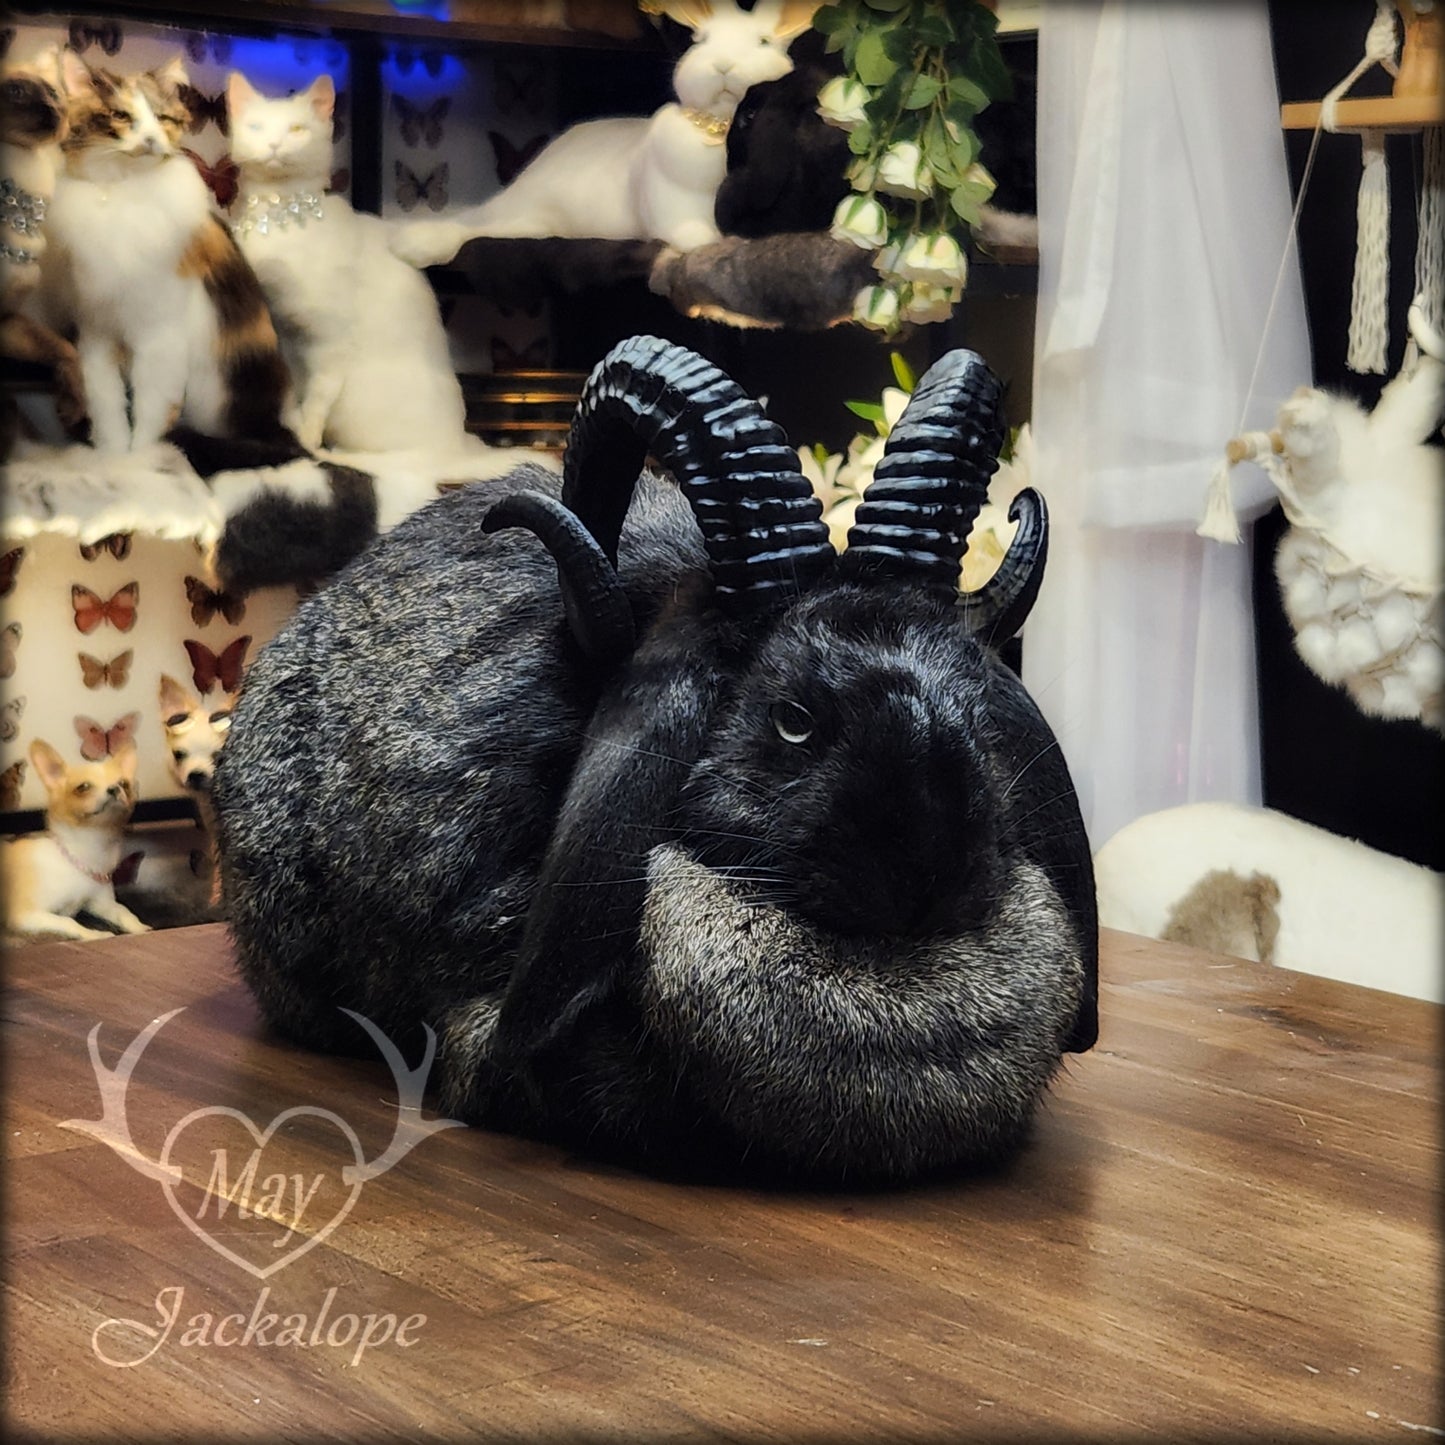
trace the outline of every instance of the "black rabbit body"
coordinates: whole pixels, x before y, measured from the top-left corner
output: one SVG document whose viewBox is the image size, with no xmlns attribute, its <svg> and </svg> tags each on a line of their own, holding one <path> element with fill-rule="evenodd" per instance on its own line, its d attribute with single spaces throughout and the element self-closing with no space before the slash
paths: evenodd
<svg viewBox="0 0 1445 1445">
<path fill-rule="evenodd" d="M 641 337 L 616 349 L 589 381 L 573 430 L 561 503 L 537 473 L 439 502 L 393 532 L 307 604 L 253 666 L 216 779 L 223 872 L 242 969 L 268 1017 L 309 1044 L 344 1047 L 343 1005 L 400 1034 L 425 1021 L 440 1032 L 441 1107 L 483 1124 L 551 1138 L 651 1168 L 817 1180 L 892 1181 L 1002 1157 L 1017 1146 L 1064 1050 L 1087 1050 L 1096 1036 L 1097 935 L 1090 856 L 1071 783 L 1051 733 L 1021 685 L 985 643 L 1015 631 L 1038 588 L 1046 519 L 1035 493 L 1018 499 L 1019 536 L 987 593 L 957 603 L 957 561 L 1001 440 L 997 382 L 968 353 L 955 353 L 925 378 L 894 434 L 840 560 L 781 435 L 721 374 L 677 348 Z M 679 485 L 639 472 L 645 449 L 676 474 Z M 509 526 L 536 530 L 558 562 L 555 576 L 544 552 Z"/>
</svg>

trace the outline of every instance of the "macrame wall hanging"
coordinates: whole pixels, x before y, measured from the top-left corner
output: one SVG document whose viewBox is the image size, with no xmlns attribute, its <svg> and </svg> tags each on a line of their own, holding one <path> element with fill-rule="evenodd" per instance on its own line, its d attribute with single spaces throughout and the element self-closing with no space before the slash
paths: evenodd
<svg viewBox="0 0 1445 1445">
<path fill-rule="evenodd" d="M 1442 137 L 1445 126 L 1441 73 L 1445 10 L 1436 0 L 1378 0 L 1361 61 L 1320 103 L 1285 104 L 1280 111 L 1284 128 L 1314 131 L 1264 333 L 1268 334 L 1322 131 L 1360 134 L 1363 158 L 1347 364 L 1353 371 L 1383 373 L 1388 369 L 1389 237 L 1390 201 L 1385 163 L 1386 135 L 1424 131 L 1409 341 L 1399 371 L 1370 413 L 1352 400 L 1303 385 L 1281 408 L 1275 429 L 1236 435 L 1211 478 L 1199 536 L 1237 544 L 1241 534 L 1230 496 L 1230 468 L 1247 459 L 1261 466 L 1275 486 L 1290 525 L 1276 553 L 1275 570 L 1300 657 L 1324 681 L 1344 687 L 1362 710 L 1382 717 L 1413 718 L 1444 732 L 1441 604 L 1445 511 L 1445 452 L 1430 444 L 1445 414 L 1445 264 L 1442 260 Z M 1387 97 L 1345 99 L 1349 87 L 1376 63 L 1394 75 L 1393 93 Z M 1259 358 L 1242 407 L 1241 432 L 1258 375 Z M 1404 43 L 1396 60 L 1396 12 L 1403 23 Z"/>
</svg>

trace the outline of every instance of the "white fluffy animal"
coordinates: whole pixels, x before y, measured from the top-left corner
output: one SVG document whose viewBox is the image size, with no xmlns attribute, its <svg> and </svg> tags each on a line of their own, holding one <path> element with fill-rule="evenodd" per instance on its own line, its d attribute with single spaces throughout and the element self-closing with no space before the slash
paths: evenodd
<svg viewBox="0 0 1445 1445">
<path fill-rule="evenodd" d="M 480 205 L 398 229 L 392 245 L 397 254 L 418 268 L 448 262 L 466 240 L 476 237 L 587 237 L 620 240 L 658 240 L 685 252 L 721 238 L 714 220 L 714 199 L 727 170 L 726 135 L 737 104 L 751 85 L 780 78 L 793 68 L 786 51 L 792 38 L 807 27 L 817 6 L 809 0 L 760 0 L 749 13 L 728 0 L 666 0 L 653 7 L 693 30 L 693 42 L 674 70 L 675 103 L 665 104 L 650 117 L 609 118 L 576 124 L 546 146 L 510 185 Z"/>
<path fill-rule="evenodd" d="M 1440 1001 L 1445 938 L 1445 876 L 1272 810 L 1225 803 L 1197 803 L 1142 816 L 1116 833 L 1094 856 L 1100 924 L 1154 938 L 1170 939 L 1364 986 Z"/>
<path fill-rule="evenodd" d="M 369 453 L 424 447 L 433 454 L 485 449 L 465 432 L 465 402 L 453 368 L 436 298 L 425 280 L 388 250 L 386 222 L 355 211 L 344 197 L 327 193 L 332 169 L 333 81 L 324 74 L 302 93 L 281 100 L 262 97 L 240 73 L 232 73 L 228 86 L 232 155 L 241 170 L 235 233 L 243 252 L 258 275 L 299 387 L 298 436 L 310 449 L 325 444 Z"/>
</svg>

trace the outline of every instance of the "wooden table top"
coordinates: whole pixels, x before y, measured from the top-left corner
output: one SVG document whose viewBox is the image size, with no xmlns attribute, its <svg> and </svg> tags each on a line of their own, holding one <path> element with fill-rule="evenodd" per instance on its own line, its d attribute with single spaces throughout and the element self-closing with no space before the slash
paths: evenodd
<svg viewBox="0 0 1445 1445">
<path fill-rule="evenodd" d="M 1438 1362 L 1439 1210 L 1437 1007 L 1119 934 L 1104 935 L 1100 1046 L 1068 1064 L 1025 1155 L 998 1177 L 883 1194 L 776 1194 L 656 1183 L 523 1141 L 457 1127 L 425 1137 L 391 1168 L 347 1192 L 340 1165 L 383 1154 L 397 1118 L 396 1087 L 383 1064 L 312 1056 L 264 1037 L 217 925 L 97 943 L 38 945 L 11 955 L 6 1013 L 8 1420 L 31 1438 L 349 1439 L 934 1440 L 999 1438 L 1396 1440 L 1442 1434 Z M 183 1006 L 152 1040 L 109 1112 L 131 1141 L 118 1149 L 62 1123 L 102 1116 L 85 1037 L 97 1022 L 106 1070 L 154 1017 Z M 290 1231 L 292 1176 L 315 1193 Z M 151 1178 L 163 1153 L 183 1177 Z M 249 1182 L 240 1165 L 264 1141 Z"/>
</svg>

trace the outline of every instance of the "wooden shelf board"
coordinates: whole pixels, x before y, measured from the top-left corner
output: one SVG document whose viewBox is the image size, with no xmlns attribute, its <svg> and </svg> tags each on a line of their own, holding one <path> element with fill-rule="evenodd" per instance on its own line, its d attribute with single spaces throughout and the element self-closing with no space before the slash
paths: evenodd
<svg viewBox="0 0 1445 1445">
<path fill-rule="evenodd" d="M 1356 131 L 1372 129 L 1411 133 L 1426 127 L 1445 125 L 1445 96 L 1437 94 L 1432 96 L 1387 96 L 1340 101 L 1336 109 L 1336 131 Z M 1322 102 L 1295 102 L 1281 105 L 1281 123 L 1283 128 L 1313 130 L 1320 119 Z"/>
</svg>

